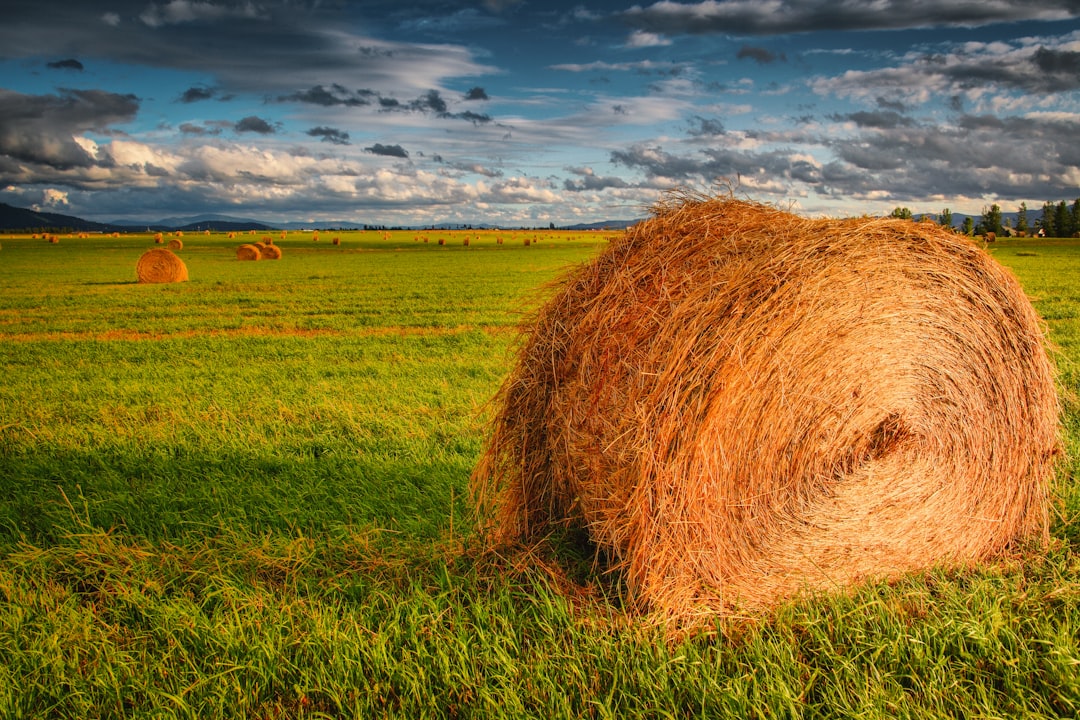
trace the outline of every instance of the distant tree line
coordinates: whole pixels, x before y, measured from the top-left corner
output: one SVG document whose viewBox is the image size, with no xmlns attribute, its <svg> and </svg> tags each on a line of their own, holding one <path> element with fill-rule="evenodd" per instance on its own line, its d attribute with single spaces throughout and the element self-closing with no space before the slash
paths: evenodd
<svg viewBox="0 0 1080 720">
<path fill-rule="evenodd" d="M 56 226 L 38 226 L 36 227 L 12 228 L 4 228 L 4 233 L 25 234 L 71 234 L 77 231 L 73 227 L 67 226 L 62 227 Z"/>
<path fill-rule="evenodd" d="M 1076 198 L 1071 205 L 1064 200 L 1056 202 L 1049 201 L 1043 204 L 1040 216 L 1032 222 L 1026 202 L 1022 202 L 1016 212 L 1016 219 L 1003 217 L 1002 209 L 997 203 L 984 210 L 978 221 L 969 216 L 965 218 L 959 229 L 963 233 L 968 235 L 993 233 L 997 235 L 1014 234 L 1029 235 L 1042 234 L 1047 237 L 1072 237 L 1080 235 L 1080 198 Z M 949 208 L 945 208 L 937 217 L 937 221 L 941 226 L 956 230 L 953 223 L 953 214 Z M 913 213 L 907 207 L 896 207 L 890 217 L 913 220 Z"/>
</svg>

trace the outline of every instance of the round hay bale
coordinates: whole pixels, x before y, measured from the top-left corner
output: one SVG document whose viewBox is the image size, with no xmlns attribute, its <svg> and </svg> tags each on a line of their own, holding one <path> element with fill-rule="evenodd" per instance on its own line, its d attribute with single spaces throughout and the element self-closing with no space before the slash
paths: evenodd
<svg viewBox="0 0 1080 720">
<path fill-rule="evenodd" d="M 279 245 L 268 244 L 260 249 L 260 257 L 264 260 L 279 260 L 282 256 L 282 251 Z"/>
<path fill-rule="evenodd" d="M 893 219 L 810 220 L 752 202 L 674 197 L 654 207 L 654 216 L 626 231 L 591 263 L 571 272 L 525 330 L 517 362 L 497 395 L 492 434 L 471 479 L 481 525 L 494 542 L 538 540 L 556 526 L 581 526 L 624 577 L 637 608 L 684 621 L 705 614 L 767 608 L 786 598 L 935 567 L 961 566 L 998 557 L 1048 539 L 1048 485 L 1058 453 L 1058 399 L 1039 319 L 1015 279 L 971 241 L 935 226 Z"/>
<path fill-rule="evenodd" d="M 236 259 L 244 261 L 258 261 L 261 257 L 261 251 L 257 244 L 252 244 L 244 244 L 238 247 L 236 253 Z"/>
<path fill-rule="evenodd" d="M 167 248 L 173 251 L 178 251 L 183 249 L 183 241 L 179 239 L 175 238 L 168 242 Z"/>
<path fill-rule="evenodd" d="M 185 264 L 177 255 L 167 248 L 155 248 L 147 251 L 141 255 L 137 263 L 136 272 L 139 283 L 166 283 L 183 282 L 189 280 L 188 272 Z"/>
</svg>

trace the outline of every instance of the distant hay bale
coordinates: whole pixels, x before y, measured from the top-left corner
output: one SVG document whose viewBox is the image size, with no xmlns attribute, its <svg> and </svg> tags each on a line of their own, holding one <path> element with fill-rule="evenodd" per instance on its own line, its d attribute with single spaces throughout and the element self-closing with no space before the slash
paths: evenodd
<svg viewBox="0 0 1080 720">
<path fill-rule="evenodd" d="M 139 283 L 166 283 L 183 282 L 189 280 L 188 272 L 185 264 L 177 255 L 167 248 L 155 248 L 147 251 L 141 255 L 137 263 L 136 272 Z"/>
<path fill-rule="evenodd" d="M 470 238 L 466 237 L 463 240 L 463 245 L 466 246 L 470 246 Z"/>
<path fill-rule="evenodd" d="M 183 249 L 183 242 L 179 239 L 175 238 L 170 240 L 167 246 L 169 250 L 178 251 Z"/>
<path fill-rule="evenodd" d="M 159 232 L 154 235 L 154 240 L 156 244 L 161 244 L 164 242 L 163 238 L 163 234 Z"/>
<path fill-rule="evenodd" d="M 995 232 L 987 232 L 985 236 L 985 241 L 988 243 L 992 243 L 996 242 L 997 237 Z"/>
<path fill-rule="evenodd" d="M 258 261 L 261 257 L 261 250 L 257 245 L 248 243 L 238 247 L 236 251 L 236 256 L 237 260 L 246 261 Z"/>
<path fill-rule="evenodd" d="M 264 260 L 279 260 L 282 256 L 282 251 L 279 245 L 268 244 L 260 249 L 260 257 Z"/>
<path fill-rule="evenodd" d="M 764 608 L 804 592 L 825 591 L 938 566 L 965 566 L 1048 540 L 1048 486 L 1059 451 L 1058 399 L 1038 317 L 1015 279 L 971 241 L 936 226 L 894 219 L 812 220 L 742 200 L 671 197 L 610 245 L 591 263 L 570 273 L 528 326 L 515 365 L 497 396 L 491 435 L 471 481 L 481 527 L 493 542 L 536 541 L 558 526 L 584 527 L 595 546 L 624 574 L 635 608 L 677 620 Z"/>
<path fill-rule="evenodd" d="M 341 242 L 340 238 L 336 236 L 332 238 L 332 245 L 336 246 L 340 246 Z"/>
</svg>

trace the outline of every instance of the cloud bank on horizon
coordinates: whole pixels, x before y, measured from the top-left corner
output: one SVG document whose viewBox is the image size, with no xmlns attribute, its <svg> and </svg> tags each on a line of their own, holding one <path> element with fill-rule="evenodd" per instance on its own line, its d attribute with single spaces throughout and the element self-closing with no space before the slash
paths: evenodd
<svg viewBox="0 0 1080 720">
<path fill-rule="evenodd" d="M 827 215 L 881 214 L 900 204 L 921 212 L 977 213 L 993 202 L 1006 209 L 1080 197 L 1080 0 L 709 0 L 653 3 L 507 0 L 367 0 L 363 3 L 310 0 L 142 0 L 33 2 L 14 0 L 0 30 L 0 201 L 102 220 L 150 220 L 165 215 L 219 213 L 285 221 L 343 221 L 409 225 L 449 221 L 513 225 L 560 224 L 637 217 L 671 187 L 707 190 L 720 181 L 755 199 Z"/>
</svg>

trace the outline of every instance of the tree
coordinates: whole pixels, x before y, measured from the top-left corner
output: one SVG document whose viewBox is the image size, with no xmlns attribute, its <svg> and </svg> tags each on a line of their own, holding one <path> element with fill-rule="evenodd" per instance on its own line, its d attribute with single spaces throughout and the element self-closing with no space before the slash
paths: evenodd
<svg viewBox="0 0 1080 720">
<path fill-rule="evenodd" d="M 906 207 L 896 207 L 892 212 L 890 217 L 901 219 L 910 220 L 914 217 L 911 210 Z"/>
<path fill-rule="evenodd" d="M 939 216 L 939 223 L 940 225 L 949 229 L 953 229 L 953 216 L 951 211 L 948 207 L 942 210 Z"/>
<path fill-rule="evenodd" d="M 1071 219 L 1066 202 L 1062 199 L 1055 208 L 1054 219 L 1055 229 L 1057 233 L 1054 237 L 1067 237 L 1071 236 L 1073 231 L 1070 226 L 1071 224 Z"/>
<path fill-rule="evenodd" d="M 962 231 L 964 234 L 969 236 L 974 234 L 974 220 L 969 216 L 964 219 L 962 226 Z"/>
<path fill-rule="evenodd" d="M 992 204 L 989 209 L 984 209 L 978 228 L 979 234 L 993 233 L 996 235 L 1002 234 L 1002 215 L 1000 206 L 996 204 Z"/>
<path fill-rule="evenodd" d="M 1028 232 L 1029 228 L 1026 202 L 1022 202 L 1018 208 L 1016 229 L 1020 233 L 1026 234 Z"/>
<path fill-rule="evenodd" d="M 1070 211 L 1073 233 L 1080 231 L 1080 198 L 1077 198 L 1072 205 Z"/>
<path fill-rule="evenodd" d="M 1043 231 L 1046 237 L 1056 237 L 1057 233 L 1054 220 L 1055 208 L 1053 202 L 1045 202 L 1042 208 L 1042 216 L 1037 224 Z"/>
</svg>

